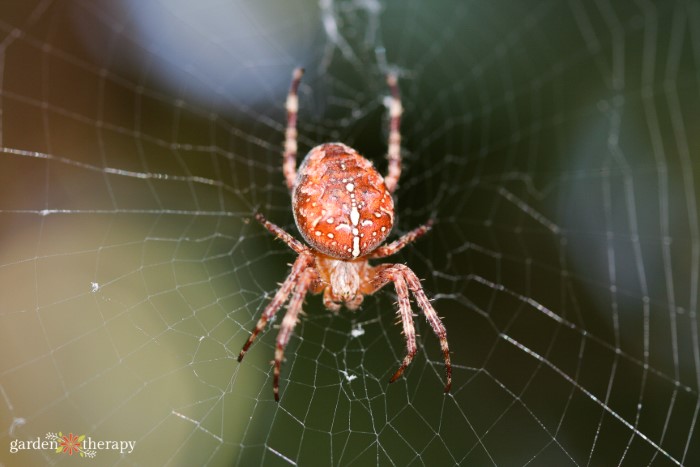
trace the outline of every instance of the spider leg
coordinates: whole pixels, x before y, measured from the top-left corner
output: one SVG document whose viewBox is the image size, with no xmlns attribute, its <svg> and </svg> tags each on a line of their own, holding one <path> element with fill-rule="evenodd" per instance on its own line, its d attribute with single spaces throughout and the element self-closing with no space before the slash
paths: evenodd
<svg viewBox="0 0 700 467">
<path fill-rule="evenodd" d="M 406 282 L 401 274 L 397 274 L 392 277 L 398 298 L 398 310 L 402 323 L 404 336 L 406 340 L 407 353 L 398 369 L 390 379 L 390 383 L 394 382 L 402 375 L 404 371 L 411 362 L 417 351 L 415 332 L 408 290 Z"/>
<path fill-rule="evenodd" d="M 297 68 L 293 71 L 291 84 L 286 101 L 287 121 L 283 158 L 283 171 L 288 188 L 291 192 L 295 183 L 296 177 L 297 136 L 298 97 L 297 92 L 301 78 L 304 72 L 304 68 Z"/>
<path fill-rule="evenodd" d="M 281 365 L 284 355 L 284 351 L 289 341 L 295 326 L 298 321 L 298 316 L 301 311 L 304 298 L 312 282 L 312 275 L 304 271 L 301 275 L 288 305 L 287 311 L 281 324 L 277 338 L 274 362 L 273 379 L 273 389 L 275 400 L 279 402 L 279 381 Z"/>
<path fill-rule="evenodd" d="M 445 327 L 425 294 L 418 278 L 412 270 L 406 266 L 401 264 L 378 265 L 374 285 L 377 290 L 390 282 L 394 282 L 399 300 L 399 312 L 401 316 L 407 343 L 407 354 L 398 370 L 391 378 L 390 383 L 397 380 L 411 361 L 416 352 L 415 341 L 415 334 L 406 285 L 413 294 L 418 305 L 425 315 L 434 332 L 439 339 L 445 363 L 446 379 L 445 392 L 449 392 L 451 387 L 452 371 L 448 344 Z"/>
<path fill-rule="evenodd" d="M 409 244 L 415 241 L 426 233 L 432 228 L 433 222 L 431 218 L 431 220 L 407 233 L 398 239 L 389 244 L 378 247 L 375 251 L 370 254 L 370 258 L 383 258 L 395 254 Z"/>
<path fill-rule="evenodd" d="M 278 238 L 285 242 L 291 249 L 300 254 L 309 250 L 303 244 L 281 228 L 275 224 L 269 221 L 260 213 L 256 213 L 255 218 L 269 231 Z"/>
<path fill-rule="evenodd" d="M 289 275 L 278 290 L 270 303 L 266 307 L 247 341 L 244 345 L 238 357 L 238 361 L 241 362 L 250 347 L 260 332 L 265 328 L 267 323 L 276 313 L 279 309 L 286 301 L 299 277 L 305 270 L 313 260 L 313 257 L 302 253 L 297 259 L 293 265 Z"/>
<path fill-rule="evenodd" d="M 389 192 L 393 194 L 398 183 L 401 173 L 401 152 L 400 154 L 401 145 L 400 122 L 403 111 L 396 74 L 388 74 L 387 79 L 391 95 L 389 107 L 390 119 L 390 127 L 387 158 L 388 158 L 388 172 L 385 181 L 386 186 Z"/>
<path fill-rule="evenodd" d="M 422 287 L 418 278 L 412 270 L 406 266 L 402 265 L 397 265 L 402 270 L 408 286 L 416 300 L 417 303 L 425 315 L 435 334 L 439 338 L 445 364 L 446 380 L 445 392 L 449 392 L 451 387 L 452 375 L 452 371 L 448 344 L 445 327 L 426 295 Z"/>
</svg>

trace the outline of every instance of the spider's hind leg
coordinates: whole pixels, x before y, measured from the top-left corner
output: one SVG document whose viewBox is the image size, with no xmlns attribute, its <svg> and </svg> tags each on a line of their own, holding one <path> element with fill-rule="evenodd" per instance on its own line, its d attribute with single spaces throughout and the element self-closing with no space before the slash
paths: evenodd
<svg viewBox="0 0 700 467">
<path fill-rule="evenodd" d="M 290 273 L 278 290 L 272 300 L 266 307 L 251 334 L 239 353 L 238 360 L 240 363 L 250 347 L 258 335 L 266 326 L 269 321 L 286 301 L 300 276 L 307 268 L 313 260 L 312 256 L 303 254 L 299 256 L 293 265 Z"/>
<path fill-rule="evenodd" d="M 282 362 L 284 357 L 284 351 L 296 326 L 305 296 L 313 281 L 312 275 L 308 270 L 304 270 L 298 280 L 298 282 L 290 300 L 287 311 L 282 321 L 276 342 L 273 375 L 273 389 L 275 400 L 279 402 L 279 382 Z"/>
<path fill-rule="evenodd" d="M 417 351 L 414 326 L 409 297 L 409 289 L 413 294 L 417 303 L 425 315 L 440 343 L 445 364 L 446 382 L 444 392 L 449 392 L 452 380 L 452 369 L 445 327 L 425 294 L 419 280 L 410 268 L 401 264 L 385 264 L 377 266 L 373 290 L 368 293 L 372 293 L 390 282 L 394 283 L 398 298 L 398 311 L 402 322 L 404 334 L 406 340 L 407 352 L 399 368 L 390 379 L 390 383 L 397 380 L 411 362 Z"/>
</svg>

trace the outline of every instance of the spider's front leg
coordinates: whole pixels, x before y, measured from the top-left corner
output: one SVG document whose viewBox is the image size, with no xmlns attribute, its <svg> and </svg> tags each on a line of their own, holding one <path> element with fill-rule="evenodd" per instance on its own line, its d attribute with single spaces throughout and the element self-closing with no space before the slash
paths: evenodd
<svg viewBox="0 0 700 467">
<path fill-rule="evenodd" d="M 425 315 L 434 332 L 439 339 L 445 364 L 446 378 L 445 392 L 449 392 L 451 387 L 452 371 L 448 344 L 445 327 L 425 294 L 418 278 L 412 270 L 403 264 L 387 264 L 378 266 L 375 271 L 374 290 L 369 293 L 380 289 L 390 282 L 394 283 L 398 298 L 399 314 L 401 318 L 407 347 L 407 353 L 401 365 L 390 380 L 390 384 L 397 380 L 411 362 L 417 351 L 414 326 L 411 309 L 408 290 L 410 289 L 418 305 Z"/>
<path fill-rule="evenodd" d="M 395 74 L 389 74 L 387 77 L 387 82 L 389 86 L 391 96 L 389 106 L 390 122 L 390 126 L 387 157 L 389 162 L 387 175 L 385 178 L 385 183 L 387 188 L 390 193 L 394 192 L 398 183 L 401 173 L 401 139 L 400 128 L 401 116 L 403 112 L 397 78 Z"/>
<path fill-rule="evenodd" d="M 304 68 L 297 68 L 293 71 L 292 80 L 286 101 L 287 121 L 283 158 L 283 171 L 288 188 L 291 192 L 294 186 L 296 178 L 297 137 L 298 92 L 299 85 L 304 72 Z"/>
</svg>

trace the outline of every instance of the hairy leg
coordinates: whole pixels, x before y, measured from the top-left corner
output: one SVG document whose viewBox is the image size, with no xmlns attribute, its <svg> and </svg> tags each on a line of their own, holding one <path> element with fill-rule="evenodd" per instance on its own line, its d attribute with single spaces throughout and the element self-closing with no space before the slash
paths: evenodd
<svg viewBox="0 0 700 467">
<path fill-rule="evenodd" d="M 274 362 L 273 379 L 273 389 L 275 400 L 279 402 L 279 380 L 282 361 L 284 357 L 284 351 L 288 343 L 298 319 L 306 293 L 310 286 L 312 277 L 308 272 L 302 272 L 298 282 L 290 300 L 287 311 L 281 324 L 277 338 Z"/>
<path fill-rule="evenodd" d="M 401 174 L 401 155 L 400 150 L 401 146 L 400 123 L 403 110 L 396 75 L 390 73 L 387 77 L 387 82 L 389 86 L 391 96 L 389 108 L 390 118 L 390 128 L 388 146 L 388 172 L 385 178 L 385 183 L 389 192 L 394 193 Z"/>
<path fill-rule="evenodd" d="M 433 224 L 433 220 L 429 220 L 426 224 L 418 227 L 407 233 L 398 239 L 389 244 L 378 247 L 375 251 L 370 254 L 370 258 L 383 258 L 397 253 L 406 246 L 418 239 L 430 230 Z"/>
<path fill-rule="evenodd" d="M 271 301 L 266 307 L 247 341 L 244 345 L 238 357 L 239 363 L 243 359 L 246 353 L 260 332 L 265 328 L 267 323 L 276 313 L 285 302 L 298 280 L 300 276 L 308 267 L 312 262 L 314 258 L 309 255 L 304 254 L 299 256 L 293 265 L 289 275 L 280 287 Z"/>
<path fill-rule="evenodd" d="M 291 249 L 300 254 L 308 251 L 308 248 L 303 244 L 281 228 L 275 224 L 269 221 L 260 213 L 256 213 L 255 218 L 269 231 L 278 238 L 285 242 Z"/>
<path fill-rule="evenodd" d="M 398 313 L 402 322 L 403 331 L 406 342 L 407 352 L 399 368 L 390 379 L 390 383 L 394 382 L 402 375 L 404 371 L 411 362 L 417 351 L 415 331 L 409 297 L 409 293 L 407 288 L 406 283 L 401 274 L 392 274 L 392 278 L 398 298 Z"/>
<path fill-rule="evenodd" d="M 415 335 L 408 298 L 405 290 L 406 286 L 413 294 L 418 305 L 425 315 L 434 332 L 439 339 L 445 363 L 446 379 L 445 392 L 449 392 L 451 387 L 452 373 L 451 363 L 445 327 L 425 294 L 419 280 L 410 268 L 401 264 L 388 264 L 378 266 L 375 273 L 374 290 L 367 293 L 372 293 L 390 282 L 394 282 L 399 300 L 399 311 L 401 315 L 407 342 L 407 354 L 401 366 L 389 382 L 393 382 L 400 376 L 411 361 L 415 353 Z M 408 306 L 407 317 L 411 319 L 410 332 L 406 331 L 405 313 L 402 307 Z M 402 305 L 404 295 L 407 305 Z"/>
<path fill-rule="evenodd" d="M 422 287 L 418 278 L 412 270 L 406 266 L 402 265 L 397 265 L 402 271 L 409 288 L 413 294 L 418 305 L 425 315 L 435 334 L 439 340 L 445 364 L 446 380 L 445 393 L 450 391 L 452 379 L 452 371 L 448 344 L 445 327 L 426 295 Z"/>
<path fill-rule="evenodd" d="M 293 71 L 292 80 L 286 102 L 287 120 L 287 125 L 285 133 L 285 139 L 283 159 L 283 171 L 288 189 L 292 191 L 296 178 L 297 137 L 298 94 L 297 93 L 300 81 L 304 72 L 303 68 L 297 68 Z"/>
</svg>

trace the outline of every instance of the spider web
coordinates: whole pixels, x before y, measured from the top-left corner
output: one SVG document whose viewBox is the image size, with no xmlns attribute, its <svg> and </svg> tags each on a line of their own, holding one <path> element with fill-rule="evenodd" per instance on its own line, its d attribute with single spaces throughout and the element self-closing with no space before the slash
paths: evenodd
<svg viewBox="0 0 700 467">
<path fill-rule="evenodd" d="M 699 465 L 700 347 L 697 316 L 700 250 L 697 192 L 700 110 L 700 4 L 693 1 L 542 0 L 522 2 L 300 1 L 113 2 L 36 0 L 0 5 L 0 400 L 1 465 L 67 464 L 74 458 L 45 449 L 8 453 L 10 441 L 42 438 L 47 432 L 80 433 L 101 440 L 135 440 L 134 452 L 98 451 L 100 465 Z M 398 191 L 396 236 L 434 217 L 434 230 L 391 260 L 409 265 L 418 275 L 447 327 L 454 369 L 452 393 L 443 395 L 444 371 L 438 341 L 416 309 L 419 353 L 401 380 L 387 384 L 405 352 L 392 289 L 367 298 L 359 312 L 327 313 L 317 297 L 308 297 L 283 365 L 280 403 L 274 403 L 271 380 L 275 325 L 261 336 L 240 365 L 235 357 L 295 256 L 251 219 L 256 209 L 297 236 L 281 171 L 285 95 L 291 70 L 301 64 L 308 68 L 300 89 L 300 153 L 325 141 L 342 141 L 361 151 L 384 172 L 387 131 L 385 73 L 398 72 L 404 101 L 403 141 L 404 173 Z"/>
</svg>

